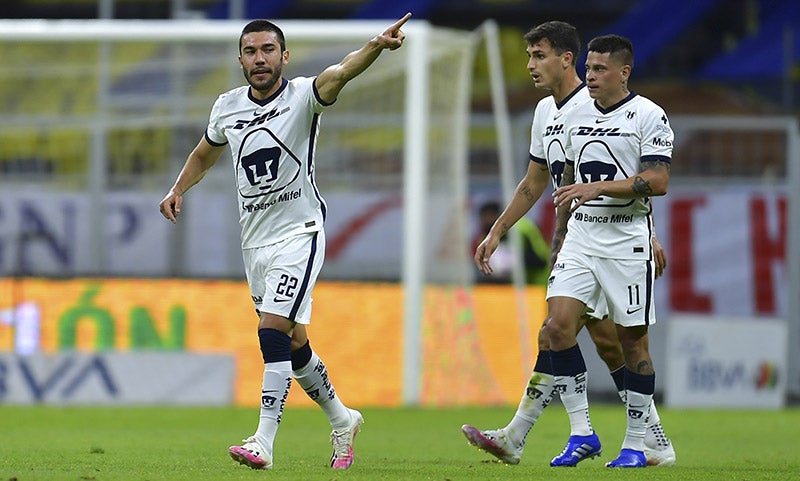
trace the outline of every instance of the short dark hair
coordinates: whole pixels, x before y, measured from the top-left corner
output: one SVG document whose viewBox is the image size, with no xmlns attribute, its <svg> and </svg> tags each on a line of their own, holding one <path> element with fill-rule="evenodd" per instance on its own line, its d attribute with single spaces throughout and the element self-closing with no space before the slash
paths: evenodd
<svg viewBox="0 0 800 481">
<path fill-rule="evenodd" d="M 245 34 L 256 32 L 274 32 L 278 39 L 280 46 L 282 52 L 286 50 L 285 37 L 281 29 L 276 25 L 266 20 L 253 20 L 244 27 L 240 36 L 239 43 L 239 51 L 242 47 L 242 41 Z"/>
<path fill-rule="evenodd" d="M 562 21 L 548 21 L 537 26 L 528 31 L 523 37 L 529 45 L 533 45 L 542 40 L 546 39 L 557 54 L 560 55 L 567 51 L 572 52 L 573 56 L 572 64 L 575 64 L 580 51 L 581 41 L 576 28 L 570 24 Z"/>
<path fill-rule="evenodd" d="M 615 58 L 624 65 L 628 65 L 633 69 L 634 59 L 632 42 L 627 38 L 618 35 L 610 34 L 596 37 L 591 40 L 588 45 L 588 51 L 600 53 L 609 53 L 611 57 Z"/>
</svg>

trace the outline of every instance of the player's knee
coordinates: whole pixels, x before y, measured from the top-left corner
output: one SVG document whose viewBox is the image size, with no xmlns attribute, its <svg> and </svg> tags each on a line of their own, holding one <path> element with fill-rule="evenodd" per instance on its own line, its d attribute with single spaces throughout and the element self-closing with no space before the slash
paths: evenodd
<svg viewBox="0 0 800 481">
<path fill-rule="evenodd" d="M 538 347 L 539 351 L 546 351 L 550 350 L 550 344 L 547 332 L 546 333 L 545 328 L 547 321 L 545 323 L 539 331 L 538 334 Z"/>
<path fill-rule="evenodd" d="M 552 344 L 558 344 L 570 338 L 570 333 L 574 334 L 572 327 L 564 320 L 553 318 L 543 327 L 541 336 L 548 341 L 548 346 Z"/>
</svg>

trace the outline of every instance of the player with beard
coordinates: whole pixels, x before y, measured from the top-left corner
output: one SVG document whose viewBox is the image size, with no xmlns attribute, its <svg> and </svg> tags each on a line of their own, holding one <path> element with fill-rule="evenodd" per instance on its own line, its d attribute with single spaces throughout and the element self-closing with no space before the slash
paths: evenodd
<svg viewBox="0 0 800 481">
<path fill-rule="evenodd" d="M 244 26 L 239 41 L 239 61 L 248 84 L 221 94 L 213 105 L 205 135 L 189 155 L 173 186 L 160 203 L 161 214 L 174 223 L 181 212 L 184 194 L 204 177 L 228 145 L 232 154 L 232 165 L 236 181 L 244 264 L 251 295 L 259 318 L 257 333 L 265 367 L 262 382 L 260 417 L 256 431 L 241 444 L 229 447 L 229 454 L 235 461 L 255 469 L 272 468 L 274 442 L 293 377 L 326 414 L 332 426 L 331 441 L 333 445 L 332 469 L 348 469 L 354 461 L 353 440 L 363 421 L 361 413 L 344 405 L 335 392 L 324 364 L 310 346 L 305 325 L 310 324 L 312 292 L 323 262 L 325 249 L 324 221 L 326 205 L 316 186 L 314 175 L 315 150 L 321 114 L 335 101 L 344 86 L 370 66 L 383 50 L 400 48 L 405 36 L 401 29 L 411 16 L 410 12 L 358 49 L 348 54 L 339 63 L 328 67 L 315 77 L 286 79 L 281 70 L 290 60 L 282 30 L 267 20 L 255 20 Z"/>
</svg>

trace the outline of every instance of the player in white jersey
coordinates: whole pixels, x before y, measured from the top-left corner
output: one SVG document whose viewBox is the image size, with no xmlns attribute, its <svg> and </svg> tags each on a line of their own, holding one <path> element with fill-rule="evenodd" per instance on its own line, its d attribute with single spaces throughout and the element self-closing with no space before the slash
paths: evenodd
<svg viewBox="0 0 800 481">
<path fill-rule="evenodd" d="M 491 274 L 492 267 L 489 261 L 503 235 L 530 210 L 550 182 L 555 189 L 559 185 L 565 165 L 565 130 L 563 121 L 567 113 L 578 106 L 591 101 L 588 91 L 575 70 L 575 60 L 580 50 L 580 40 L 574 27 L 564 22 L 552 21 L 537 26 L 525 35 L 529 59 L 528 68 L 537 88 L 549 90 L 552 94 L 537 102 L 531 130 L 530 160 L 525 178 L 520 182 L 511 201 L 475 253 L 475 263 L 485 274 Z M 470 443 L 490 453 L 509 464 L 517 464 L 523 451 L 527 434 L 555 395 L 549 342 L 542 329 L 539 336 L 537 360 L 515 415 L 508 425 L 501 429 L 481 431 L 470 425 L 462 425 L 462 431 Z M 580 320 L 587 328 L 601 358 L 605 362 L 618 389 L 623 394 L 624 358 L 613 321 L 608 317 L 604 299 L 600 298 L 587 302 L 589 312 Z M 669 465 L 674 463 L 674 451 L 669 440 L 663 433 L 654 405 L 648 427 L 648 463 Z M 566 457 L 563 452 L 554 465 L 559 466 L 574 465 L 593 453 L 589 450 L 573 456 L 570 449 Z M 654 239 L 658 255 L 657 269 L 663 269 L 667 261 L 659 243 Z M 555 256 L 559 244 L 554 249 Z"/>
<path fill-rule="evenodd" d="M 290 61 L 284 34 L 276 25 L 265 20 L 255 20 L 245 25 L 239 40 L 239 61 L 248 84 L 220 95 L 213 107 L 205 134 L 188 158 L 175 183 L 160 204 L 161 214 L 174 223 L 181 210 L 185 192 L 202 179 L 229 145 L 237 188 L 243 255 L 248 283 L 259 319 L 258 336 L 265 367 L 262 383 L 260 416 L 256 432 L 239 445 L 229 447 L 229 455 L 240 463 L 255 469 L 270 469 L 273 464 L 273 444 L 293 377 L 326 414 L 332 426 L 331 441 L 334 448 L 330 466 L 335 469 L 348 469 L 354 460 L 353 441 L 363 421 L 361 413 L 344 405 L 336 394 L 324 364 L 310 347 L 305 326 L 310 322 L 312 292 L 324 258 L 325 242 L 323 226 L 326 206 L 314 182 L 314 158 L 320 116 L 336 99 L 345 84 L 369 67 L 385 49 L 394 50 L 401 46 L 405 36 L 400 28 L 411 18 L 410 12 L 360 48 L 346 55 L 341 62 L 325 69 L 317 77 L 285 79 L 281 69 Z"/>
<path fill-rule="evenodd" d="M 673 134 L 664 111 L 651 101 L 629 91 L 627 85 L 633 64 L 633 49 L 629 40 L 616 35 L 605 35 L 589 41 L 586 65 L 586 84 L 593 101 L 576 107 L 566 115 L 566 163 L 561 186 L 552 194 L 557 208 L 557 230 L 565 236 L 548 285 L 548 313 L 551 319 L 545 328 L 551 347 L 554 374 L 571 421 L 590 425 L 585 385 L 586 374 L 576 336 L 586 304 L 600 295 L 606 300 L 610 316 L 615 320 L 625 359 L 624 385 L 627 408 L 627 428 L 620 455 L 606 465 L 610 467 L 646 467 L 645 439 L 655 385 L 655 375 L 648 347 L 648 326 L 655 322 L 654 283 L 657 267 L 652 241 L 653 232 L 651 196 L 666 195 L 669 179 Z"/>
</svg>

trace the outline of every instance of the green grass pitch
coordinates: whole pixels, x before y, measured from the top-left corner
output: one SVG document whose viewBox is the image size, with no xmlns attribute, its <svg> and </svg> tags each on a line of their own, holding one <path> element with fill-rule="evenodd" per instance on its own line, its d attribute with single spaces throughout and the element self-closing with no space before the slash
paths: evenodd
<svg viewBox="0 0 800 481">
<path fill-rule="evenodd" d="M 800 408 L 777 411 L 715 410 L 660 410 L 665 429 L 675 444 L 678 461 L 676 467 L 617 470 L 605 468 L 604 463 L 617 455 L 624 432 L 624 413 L 621 405 L 594 403 L 590 409 L 594 425 L 604 445 L 603 456 L 583 462 L 576 468 L 549 468 L 548 461 L 561 451 L 569 433 L 566 415 L 559 404 L 549 407 L 530 434 L 521 464 L 513 467 L 494 462 L 492 457 L 468 445 L 459 430 L 464 422 L 483 429 L 503 426 L 513 414 L 515 407 L 439 409 L 362 409 L 366 422 L 356 440 L 356 461 L 349 471 L 333 471 L 327 466 L 331 450 L 328 439 L 330 429 L 324 415 L 317 409 L 287 409 L 277 437 L 274 470 L 256 472 L 231 461 L 226 448 L 253 432 L 257 422 L 258 408 L 70 408 L 0 406 L 0 481 L 227 481 L 264 479 L 277 480 L 363 481 L 558 480 L 699 480 L 744 481 L 800 479 Z"/>
</svg>

